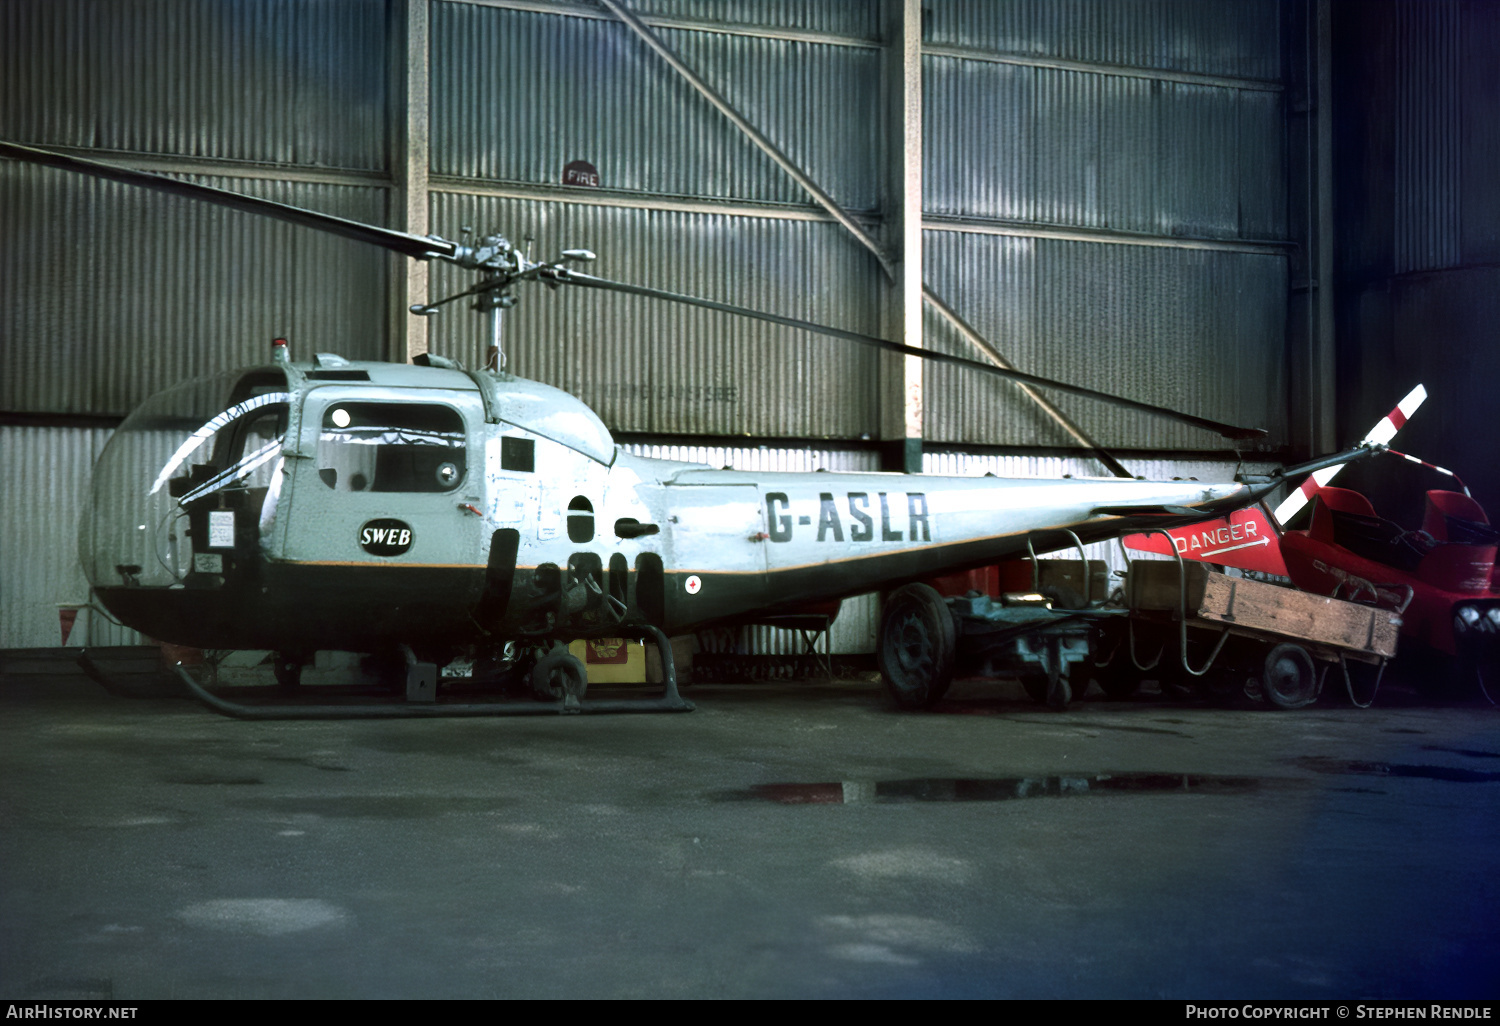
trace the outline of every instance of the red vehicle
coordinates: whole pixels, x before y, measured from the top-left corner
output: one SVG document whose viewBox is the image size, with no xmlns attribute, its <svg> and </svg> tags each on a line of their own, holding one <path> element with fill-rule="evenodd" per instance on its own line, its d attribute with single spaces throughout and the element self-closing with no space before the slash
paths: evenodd
<svg viewBox="0 0 1500 1026">
<path fill-rule="evenodd" d="M 1492 703 L 1500 673 L 1500 573 L 1495 566 L 1500 537 L 1480 505 L 1464 492 L 1429 490 L 1421 529 L 1409 530 L 1378 516 L 1368 498 L 1349 489 L 1326 487 L 1317 490 L 1310 528 L 1283 532 L 1280 551 L 1294 584 L 1305 591 L 1354 599 L 1373 597 L 1382 604 L 1398 607 L 1404 602 L 1402 633 L 1405 641 L 1418 642 L 1451 658 L 1453 670 L 1464 679 L 1475 680 Z"/>
</svg>

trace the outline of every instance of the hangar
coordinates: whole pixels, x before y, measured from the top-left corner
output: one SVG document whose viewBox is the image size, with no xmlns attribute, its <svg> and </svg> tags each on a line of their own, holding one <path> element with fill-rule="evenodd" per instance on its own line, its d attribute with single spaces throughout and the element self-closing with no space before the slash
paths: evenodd
<svg viewBox="0 0 1500 1026">
<path fill-rule="evenodd" d="M 369 3 L 78 8 L 55 3 L 7 7 L 6 139 L 102 157 L 420 234 L 501 229 L 538 247 L 593 246 L 601 273 L 871 333 L 984 359 L 983 346 L 1029 371 L 1270 430 L 1257 455 L 1272 460 L 1334 450 L 1387 408 L 1407 381 L 1445 397 L 1412 426 L 1412 450 L 1472 472 L 1485 461 L 1479 433 L 1461 419 L 1493 373 L 1491 347 L 1469 345 L 1488 321 L 1495 226 L 1482 167 L 1492 145 L 1483 60 L 1489 5 L 1384 5 L 1357 17 L 1305 5 L 1252 2 L 1082 6 L 930 4 L 904 19 L 874 3 L 642 9 L 640 24 L 718 97 L 716 105 L 609 10 L 592 4 L 418 4 L 371 15 Z M 411 267 L 346 241 L 7 161 L 6 474 L 2 647 L 50 646 L 59 604 L 86 599 L 72 541 L 88 470 L 114 423 L 160 387 L 187 376 L 260 362 L 271 337 L 361 360 L 429 352 L 478 361 L 485 337 L 478 317 L 411 317 L 405 307 L 455 290 L 448 268 Z M 1100 473 L 1078 438 L 1129 454 L 1132 471 L 1157 478 L 1236 458 L 1209 435 L 1085 402 L 1039 396 L 939 365 L 921 375 L 839 342 L 626 300 L 564 294 L 518 307 L 507 330 L 511 369 L 579 394 L 633 450 L 753 469 L 914 469 L 966 473 Z M 85 612 L 76 644 L 136 640 Z M 576 160 L 597 169 L 585 186 L 566 178 Z M 838 640 L 852 651 L 868 645 L 866 626 Z"/>
<path fill-rule="evenodd" d="M 1136 0 L 1113 2 L 606 0 L 291 0 L 149 4 L 16 0 L 0 8 L 0 139 L 193 181 L 419 236 L 465 239 L 497 231 L 540 255 L 586 246 L 600 275 L 978 359 L 1268 432 L 1238 450 L 1203 432 L 1120 409 L 863 350 L 789 328 L 581 291 L 536 292 L 505 316 L 508 369 L 582 398 L 627 452 L 764 474 L 811 470 L 1040 477 L 1099 475 L 1099 449 L 1145 478 L 1226 480 L 1238 463 L 1273 466 L 1347 446 L 1416 381 L 1437 398 L 1402 438 L 1407 449 L 1463 472 L 1481 506 L 1500 508 L 1492 449 L 1481 421 L 1500 366 L 1489 330 L 1500 313 L 1500 193 L 1489 170 L 1500 147 L 1493 53 L 1500 42 L 1500 6 L 1480 0 Z M 395 258 L 355 242 L 14 160 L 0 160 L 0 509 L 0 646 L 13 668 L 27 651 L 146 644 L 91 603 L 76 544 L 95 460 L 128 413 L 176 382 L 267 362 L 272 338 L 288 338 L 295 354 L 404 362 L 423 354 L 479 366 L 490 338 L 482 321 L 460 310 L 425 318 L 409 309 L 467 287 L 455 268 Z M 832 946 L 913 958 L 881 931 L 966 959 L 975 944 L 917 917 L 829 911 L 821 921 Z M 204 898 L 184 922 L 225 912 L 211 901 L 272 901 L 228 908 L 251 924 L 347 922 L 346 906 L 263 896 Z M 970 870 L 906 849 L 837 869 L 864 880 L 965 881 Z M 831 634 L 833 652 L 860 657 L 874 650 L 879 599 L 849 599 Z M 798 634 L 761 625 L 699 641 L 747 656 L 800 652 Z M 1379 503 L 1415 520 L 1408 498 L 1369 468 L 1349 472 Z M 1470 933 L 1461 962 L 1495 939 Z M 312 790 L 291 815 L 319 815 Z M 60 637 L 59 609 L 78 613 Z"/>
</svg>

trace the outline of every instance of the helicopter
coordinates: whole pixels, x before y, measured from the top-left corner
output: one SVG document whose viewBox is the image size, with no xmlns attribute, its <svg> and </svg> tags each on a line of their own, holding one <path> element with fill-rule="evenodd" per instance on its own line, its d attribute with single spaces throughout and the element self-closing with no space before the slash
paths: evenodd
<svg viewBox="0 0 1500 1026">
<path fill-rule="evenodd" d="M 520 680 L 562 712 L 692 708 L 677 692 L 667 636 L 801 610 L 852 595 L 896 588 L 884 611 L 878 644 L 886 683 L 897 695 L 938 686 L 947 611 L 936 592 L 913 581 L 1018 555 L 1048 532 L 1088 544 L 1138 530 L 1188 524 L 1250 505 L 1313 464 L 1227 483 L 1110 478 L 1014 479 L 868 473 L 749 473 L 637 456 L 618 447 L 602 420 L 574 395 L 504 370 L 500 324 L 521 283 L 614 291 L 750 317 L 1172 418 L 1239 441 L 1265 434 L 1009 369 L 810 322 L 590 275 L 574 266 L 595 259 L 588 249 L 569 249 L 552 261 L 534 261 L 498 232 L 465 245 L 434 236 L 424 237 L 68 154 L 0 141 L 0 155 L 204 201 L 369 243 L 420 260 L 446 260 L 477 275 L 475 285 L 411 312 L 428 317 L 465 298 L 491 318 L 491 357 L 481 370 L 430 354 L 406 364 L 350 360 L 326 352 L 295 360 L 288 341 L 277 338 L 263 364 L 186 382 L 151 397 L 123 421 L 98 460 L 79 537 L 80 557 L 95 597 L 116 620 L 160 641 L 203 649 L 272 651 L 277 681 L 293 689 L 316 650 L 392 654 L 404 668 L 408 699 L 393 715 L 500 713 L 499 703 L 433 704 L 439 668 L 464 654 L 497 678 Z M 654 639 L 664 663 L 665 695 L 642 704 L 585 702 L 586 672 L 564 643 L 597 636 Z M 272 717 L 320 714 L 293 705 L 254 712 L 214 699 L 221 712 Z M 1315 463 L 1355 458 L 1353 450 Z"/>
</svg>

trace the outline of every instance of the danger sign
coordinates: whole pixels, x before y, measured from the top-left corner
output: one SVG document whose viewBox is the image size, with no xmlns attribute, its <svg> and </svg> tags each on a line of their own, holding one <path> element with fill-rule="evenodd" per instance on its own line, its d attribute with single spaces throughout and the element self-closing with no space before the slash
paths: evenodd
<svg viewBox="0 0 1500 1026">
<path fill-rule="evenodd" d="M 1279 538 L 1264 512 L 1256 506 L 1236 511 L 1228 517 L 1166 531 L 1178 553 L 1184 558 L 1286 576 L 1288 572 L 1280 553 Z M 1129 549 L 1167 554 L 1171 551 L 1163 533 L 1127 535 L 1122 542 Z"/>
</svg>

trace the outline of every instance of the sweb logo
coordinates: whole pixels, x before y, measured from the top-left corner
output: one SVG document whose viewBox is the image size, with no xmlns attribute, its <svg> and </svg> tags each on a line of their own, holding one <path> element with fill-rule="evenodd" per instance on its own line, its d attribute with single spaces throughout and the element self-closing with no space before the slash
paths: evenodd
<svg viewBox="0 0 1500 1026">
<path fill-rule="evenodd" d="M 413 532 L 411 526 L 396 518 L 382 518 L 369 521 L 362 526 L 359 533 L 359 543 L 366 552 L 378 556 L 398 556 L 408 551 L 413 541 Z"/>
</svg>

